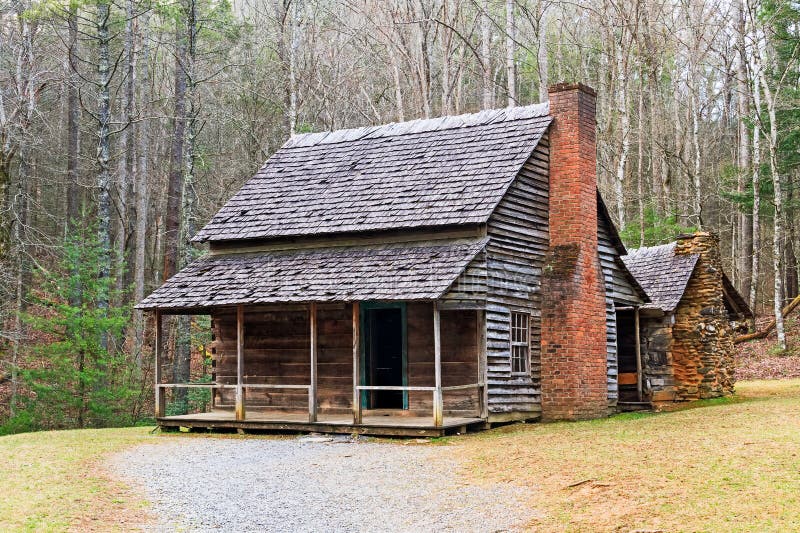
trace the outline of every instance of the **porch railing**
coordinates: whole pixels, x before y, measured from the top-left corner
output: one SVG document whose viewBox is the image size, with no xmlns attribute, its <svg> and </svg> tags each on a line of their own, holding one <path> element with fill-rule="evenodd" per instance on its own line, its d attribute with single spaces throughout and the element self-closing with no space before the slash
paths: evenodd
<svg viewBox="0 0 800 533">
<path fill-rule="evenodd" d="M 361 385 L 356 387 L 360 399 L 361 391 L 416 391 L 431 392 L 433 396 L 433 404 L 432 415 L 435 428 L 443 426 L 443 400 L 442 393 L 444 392 L 477 388 L 479 405 L 482 405 L 484 383 L 474 383 L 461 385 L 436 387 L 437 386 L 369 386 Z M 355 417 L 355 422 L 360 424 L 361 418 L 361 407 L 360 402 L 354 407 Z"/>
<path fill-rule="evenodd" d="M 309 422 L 316 422 L 316 412 L 315 399 L 312 393 L 312 386 L 301 384 L 288 385 L 276 384 L 254 384 L 242 383 L 241 385 L 233 384 L 223 384 L 210 382 L 208 383 L 176 383 L 156 384 L 157 397 L 156 414 L 156 418 L 165 416 L 165 396 L 162 392 L 167 389 L 194 388 L 205 388 L 213 390 L 218 389 L 229 389 L 237 391 L 237 395 L 241 394 L 244 400 L 244 391 L 247 389 L 285 389 L 306 390 L 308 394 L 309 418 Z M 241 405 L 237 405 L 236 420 L 246 420 L 246 415 L 244 407 L 244 402 L 242 400 Z"/>
<path fill-rule="evenodd" d="M 473 389 L 477 387 L 479 406 L 482 402 L 484 383 L 469 384 L 437 387 L 433 386 L 356 386 L 360 398 L 361 391 L 414 391 L 431 392 L 433 396 L 433 404 L 432 415 L 435 428 L 443 425 L 443 402 L 442 393 L 452 391 Z M 160 404 L 156 406 L 156 418 L 164 417 L 166 413 L 166 396 L 163 392 L 168 389 L 193 388 L 216 390 L 228 389 L 237 390 L 240 386 L 235 384 L 210 383 L 171 383 L 155 384 L 158 392 L 157 397 Z M 241 389 L 285 389 L 306 390 L 309 396 L 308 402 L 309 408 L 309 422 L 316 422 L 315 401 L 311 393 L 312 385 L 250 384 L 245 383 L 241 385 Z M 357 423 L 361 423 L 361 406 L 359 401 L 354 410 L 357 414 Z M 244 409 L 237 413 L 237 420 L 246 420 L 246 415 Z"/>
</svg>

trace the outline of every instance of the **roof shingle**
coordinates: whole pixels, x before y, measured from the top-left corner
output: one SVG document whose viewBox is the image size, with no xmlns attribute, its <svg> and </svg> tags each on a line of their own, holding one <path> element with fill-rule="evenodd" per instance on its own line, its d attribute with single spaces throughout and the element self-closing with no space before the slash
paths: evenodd
<svg viewBox="0 0 800 533">
<path fill-rule="evenodd" d="M 628 255 L 622 257 L 623 262 L 650 298 L 651 303 L 644 306 L 644 308 L 660 309 L 666 312 L 673 312 L 683 296 L 685 289 L 699 258 L 699 254 L 687 254 L 675 255 L 676 242 L 672 242 L 661 246 L 647 247 L 629 251 Z"/>
<path fill-rule="evenodd" d="M 179 272 L 141 302 L 136 308 L 182 310 L 241 304 L 320 302 L 378 300 L 426 300 L 440 298 L 462 273 L 471 260 L 482 251 L 487 239 L 476 240 L 458 240 L 381 245 L 282 250 L 237 255 L 209 256 L 198 259 Z"/>
<path fill-rule="evenodd" d="M 194 238 L 195 242 L 271 238 L 468 224 L 485 222 L 545 132 L 551 120 L 546 103 L 458 116 L 390 124 L 382 126 L 294 136 L 280 148 L 244 186 L 232 197 Z"/>
</svg>

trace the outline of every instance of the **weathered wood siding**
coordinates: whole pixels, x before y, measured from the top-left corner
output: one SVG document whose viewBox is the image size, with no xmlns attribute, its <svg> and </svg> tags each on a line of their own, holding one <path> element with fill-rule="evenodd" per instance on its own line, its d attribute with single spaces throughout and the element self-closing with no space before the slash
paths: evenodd
<svg viewBox="0 0 800 533">
<path fill-rule="evenodd" d="M 310 381 L 310 346 L 308 312 L 301 308 L 258 310 L 250 308 L 245 311 L 244 379 L 246 383 L 263 383 L 289 385 L 307 385 Z M 320 412 L 345 412 L 352 410 L 352 308 L 350 304 L 318 305 L 318 407 Z M 477 311 L 462 311 L 443 311 L 441 317 L 443 386 L 478 383 Z M 411 302 L 407 304 L 407 331 L 408 385 L 413 386 L 434 386 L 433 308 L 431 303 Z M 217 383 L 236 384 L 236 316 L 235 311 L 217 312 L 212 317 L 214 338 L 212 348 Z M 305 411 L 309 404 L 305 390 L 253 389 L 247 392 L 246 403 L 249 408 L 263 408 Z M 445 413 L 477 415 L 479 405 L 477 389 L 444 393 Z M 432 408 L 432 392 L 410 392 L 409 397 L 409 410 L 429 415 Z M 232 407 L 234 403 L 234 390 L 223 390 L 217 400 L 218 407 Z"/>
<path fill-rule="evenodd" d="M 245 312 L 244 379 L 246 383 L 263 383 L 287 385 L 305 385 L 310 383 L 310 344 L 308 314 L 305 309 L 295 309 L 260 311 L 248 308 Z M 318 404 L 320 410 L 352 409 L 352 326 L 350 305 L 318 306 Z M 214 350 L 216 378 L 219 383 L 236 384 L 236 320 L 235 311 L 213 314 Z M 301 410 L 307 409 L 308 397 L 304 390 L 254 390 L 247 390 L 247 406 L 252 407 L 264 407 Z M 226 390 L 217 404 L 221 406 L 228 406 L 234 403 L 233 391 Z"/>
<path fill-rule="evenodd" d="M 441 311 L 440 319 L 442 359 L 442 383 L 444 387 L 477 383 L 479 379 L 478 369 L 477 312 L 470 310 Z M 435 379 L 433 331 L 433 304 L 420 302 L 407 304 L 408 374 L 408 386 L 435 386 Z M 443 393 L 445 413 L 475 415 L 479 408 L 479 398 L 477 389 L 456 391 L 447 391 Z M 423 391 L 411 391 L 409 395 L 409 410 L 421 410 L 424 415 L 431 413 L 433 397 L 431 392 Z"/>
<path fill-rule="evenodd" d="M 497 418 L 514 413 L 533 414 L 540 412 L 541 388 L 540 346 L 541 336 L 541 274 L 544 257 L 549 245 L 548 217 L 549 173 L 549 143 L 546 135 L 526 163 L 491 217 L 487 226 L 487 233 L 490 239 L 486 249 L 487 271 L 486 337 L 488 403 L 489 413 Z M 513 310 L 531 313 L 531 373 L 526 376 L 512 375 L 510 363 L 510 315 Z"/>
<path fill-rule="evenodd" d="M 481 309 L 485 306 L 487 291 L 487 255 L 485 250 L 477 255 L 470 263 L 464 271 L 456 280 L 441 299 L 443 307 L 457 307 Z"/>
<path fill-rule="evenodd" d="M 640 342 L 643 361 L 643 371 L 645 382 L 645 391 L 647 399 L 655 401 L 671 401 L 675 399 L 675 381 L 673 361 L 673 314 L 664 314 L 659 311 L 643 311 L 640 318 L 641 328 Z"/>
<path fill-rule="evenodd" d="M 620 253 L 614 244 L 612 223 L 607 216 L 604 209 L 598 206 L 598 249 L 606 287 L 607 365 L 608 400 L 610 406 L 615 406 L 619 398 L 618 383 L 617 340 L 616 306 L 632 306 L 642 304 L 641 298 L 630 280 L 624 266 L 619 258 Z"/>
<path fill-rule="evenodd" d="M 620 252 L 613 243 L 612 234 L 612 223 L 600 209 L 598 215 L 598 245 L 607 291 L 612 300 L 619 305 L 628 306 L 639 305 L 643 302 L 636 288 L 632 283 L 624 266 L 619 258 Z"/>
</svg>

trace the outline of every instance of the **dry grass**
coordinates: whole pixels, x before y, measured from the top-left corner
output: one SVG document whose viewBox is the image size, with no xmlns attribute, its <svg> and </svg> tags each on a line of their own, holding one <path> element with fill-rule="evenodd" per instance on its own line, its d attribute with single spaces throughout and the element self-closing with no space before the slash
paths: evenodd
<svg viewBox="0 0 800 533">
<path fill-rule="evenodd" d="M 697 403 L 688 408 L 668 413 L 619 415 L 610 419 L 575 423 L 516 425 L 466 437 L 457 437 L 441 442 L 465 461 L 464 482 L 476 484 L 506 482 L 527 487 L 532 520 L 526 527 L 535 531 L 800 531 L 800 380 L 741 382 L 737 397 Z M 107 455 L 136 444 L 172 437 L 150 435 L 147 428 L 32 433 L 0 438 L 0 531 L 129 530 L 148 521 L 147 506 L 141 495 L 111 478 L 102 466 Z"/>
<path fill-rule="evenodd" d="M 468 466 L 466 474 L 474 483 L 505 482 L 527 486 L 532 514 L 539 517 L 526 525 L 530 530 L 557 531 L 800 531 L 800 380 L 740 383 L 737 397 L 700 402 L 687 409 L 657 414 L 628 414 L 598 421 L 511 426 L 453 442 Z"/>
<path fill-rule="evenodd" d="M 66 530 L 89 531 L 129 530 L 148 521 L 145 502 L 138 494 L 111 478 L 102 467 L 102 457 L 135 444 L 152 441 L 160 438 L 149 434 L 150 428 L 112 429 L 31 433 L 0 437 L 0 531 L 62 531 Z"/>
</svg>

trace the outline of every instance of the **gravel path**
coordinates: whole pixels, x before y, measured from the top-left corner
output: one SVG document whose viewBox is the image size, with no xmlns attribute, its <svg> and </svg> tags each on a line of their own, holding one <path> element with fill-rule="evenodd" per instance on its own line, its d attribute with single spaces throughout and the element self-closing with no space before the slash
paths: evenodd
<svg viewBox="0 0 800 533">
<path fill-rule="evenodd" d="M 319 439 L 263 439 L 181 438 L 153 445 L 143 445 L 115 456 L 110 464 L 113 472 L 144 489 L 159 520 L 156 530 L 225 531 L 495 531 L 514 530 L 531 518 L 534 513 L 523 504 L 526 488 L 509 484 L 482 486 L 470 486 L 458 477 L 458 464 L 447 447 L 354 442 L 340 438 L 324 442 Z"/>
</svg>

